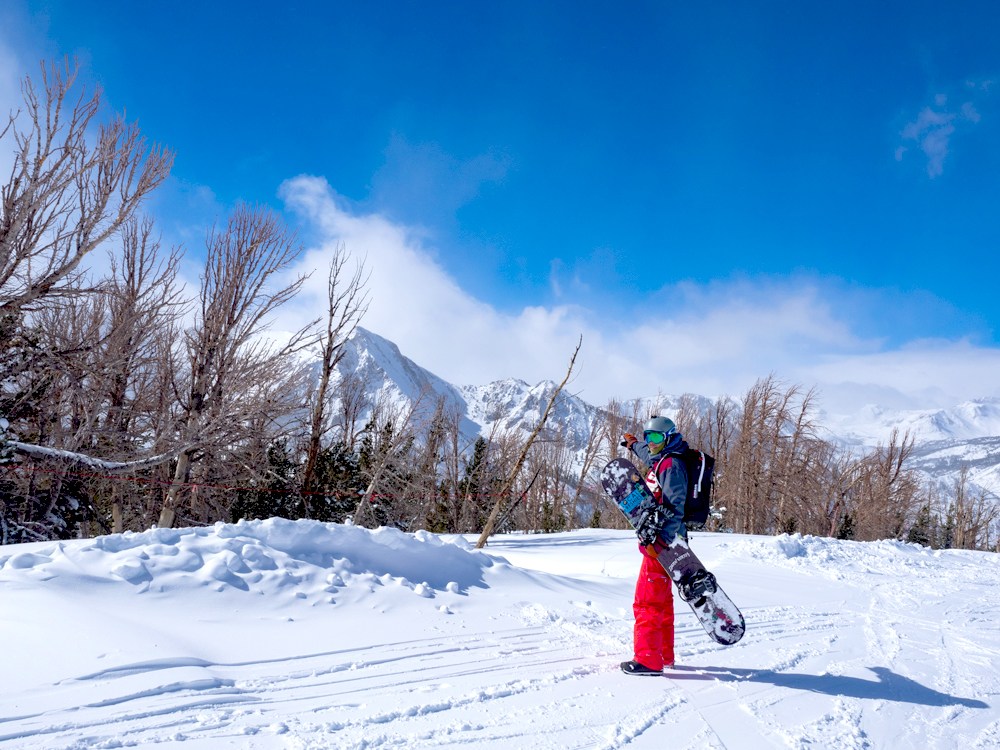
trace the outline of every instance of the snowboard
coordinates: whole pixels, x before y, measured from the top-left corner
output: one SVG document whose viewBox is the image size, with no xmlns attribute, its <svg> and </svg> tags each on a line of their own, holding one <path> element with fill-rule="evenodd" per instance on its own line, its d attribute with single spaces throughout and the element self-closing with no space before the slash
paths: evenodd
<svg viewBox="0 0 1000 750">
<path fill-rule="evenodd" d="M 745 621 L 738 608 L 718 585 L 714 577 L 699 560 L 687 542 L 679 537 L 670 542 L 660 537 L 645 549 L 653 554 L 676 585 L 681 598 L 688 603 L 697 618 L 710 637 L 721 645 L 737 644 L 745 632 Z M 635 528 L 647 511 L 656 505 L 656 500 L 643 478 L 643 473 L 627 459 L 618 458 L 610 462 L 601 472 L 601 481 L 604 489 Z"/>
</svg>

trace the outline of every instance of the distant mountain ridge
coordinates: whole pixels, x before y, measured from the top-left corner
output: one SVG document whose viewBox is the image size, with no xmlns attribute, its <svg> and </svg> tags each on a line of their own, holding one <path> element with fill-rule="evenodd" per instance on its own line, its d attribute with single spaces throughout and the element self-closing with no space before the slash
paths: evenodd
<svg viewBox="0 0 1000 750">
<path fill-rule="evenodd" d="M 404 356 L 396 344 L 360 326 L 345 347 L 345 354 L 336 372 L 335 382 L 352 374 L 363 387 L 366 398 L 372 403 L 382 399 L 404 408 L 420 399 L 422 412 L 427 416 L 442 398 L 448 411 L 460 415 L 460 432 L 470 445 L 479 434 L 489 435 L 493 430 L 531 430 L 538 421 L 557 385 L 550 380 L 533 385 L 512 377 L 481 385 L 453 385 Z M 842 445 L 871 447 L 887 441 L 893 430 L 908 431 L 916 441 L 911 466 L 936 482 L 949 486 L 957 477 L 963 465 L 967 467 L 973 491 L 977 487 L 1000 497 L 1000 398 L 969 400 L 950 409 L 898 410 L 863 404 L 854 414 L 838 415 L 820 412 L 816 418 L 829 437 Z M 549 419 L 567 436 L 570 447 L 580 450 L 585 446 L 591 423 L 600 408 L 566 391 Z M 674 416 L 680 397 L 662 397 L 664 414 Z"/>
<path fill-rule="evenodd" d="M 901 432 L 908 431 L 923 442 L 954 440 L 972 440 L 1000 435 L 1000 398 L 987 398 L 964 402 L 948 409 L 908 410 L 885 409 L 876 405 L 867 404 L 851 415 L 832 416 L 826 415 L 826 427 L 835 428 L 841 437 L 850 441 L 868 445 L 885 441 L 894 428 Z"/>
</svg>

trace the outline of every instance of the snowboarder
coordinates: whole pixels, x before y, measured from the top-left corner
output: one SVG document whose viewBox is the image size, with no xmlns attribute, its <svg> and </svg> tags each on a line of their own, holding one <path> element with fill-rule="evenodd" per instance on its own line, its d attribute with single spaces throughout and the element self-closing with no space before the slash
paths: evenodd
<svg viewBox="0 0 1000 750">
<path fill-rule="evenodd" d="M 634 597 L 634 659 L 620 663 L 624 673 L 635 675 L 657 675 L 674 664 L 674 617 L 671 581 L 662 566 L 644 545 L 639 544 L 642 560 Z M 665 540 L 673 540 L 677 535 L 687 540 L 687 531 L 683 518 L 688 482 L 687 473 L 682 461 L 669 454 L 683 450 L 688 446 L 672 420 L 661 416 L 653 416 L 645 423 L 642 441 L 629 433 L 623 435 L 622 442 L 650 469 L 644 480 L 660 503 L 652 522 Z"/>
</svg>

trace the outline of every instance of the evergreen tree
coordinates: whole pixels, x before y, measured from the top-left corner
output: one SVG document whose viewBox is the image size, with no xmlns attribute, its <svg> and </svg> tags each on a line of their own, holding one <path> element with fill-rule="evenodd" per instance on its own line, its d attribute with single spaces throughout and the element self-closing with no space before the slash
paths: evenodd
<svg viewBox="0 0 1000 750">
<path fill-rule="evenodd" d="M 943 525 L 940 531 L 939 545 L 941 549 L 951 549 L 955 547 L 956 525 L 956 519 L 953 505 L 950 506 Z"/>
<path fill-rule="evenodd" d="M 909 530 L 907 536 L 907 541 L 925 546 L 934 546 L 934 536 L 933 521 L 929 504 L 925 504 L 920 509 L 913 525 Z"/>
<path fill-rule="evenodd" d="M 313 482 L 314 493 L 307 498 L 311 518 L 326 522 L 342 522 L 354 512 L 359 498 L 364 490 L 364 480 L 361 473 L 359 457 L 341 442 L 320 451 L 317 458 Z"/>
<path fill-rule="evenodd" d="M 552 502 L 547 498 L 541 502 L 541 529 L 543 533 L 552 533 L 565 530 L 567 525 L 566 518 L 561 514 L 555 512 Z"/>
<path fill-rule="evenodd" d="M 850 540 L 855 538 L 855 522 L 852 513 L 845 513 L 837 532 L 836 537 L 837 539 Z"/>
<path fill-rule="evenodd" d="M 231 508 L 231 516 L 233 521 L 280 517 L 294 520 L 302 517 L 303 511 L 297 488 L 297 466 L 290 454 L 285 440 L 279 440 L 267 448 L 267 464 L 263 481 L 258 481 L 256 488 L 239 490 L 237 497 Z"/>
<path fill-rule="evenodd" d="M 601 517 L 601 512 L 599 508 L 595 507 L 592 513 L 589 525 L 590 528 L 602 528 Z"/>
<path fill-rule="evenodd" d="M 498 484 L 491 475 L 488 459 L 489 445 L 485 438 L 479 436 L 474 444 L 472 455 L 466 462 L 464 475 L 458 486 L 459 493 L 457 518 L 455 519 L 456 531 L 470 533 L 482 528 L 495 498 L 491 498 L 491 490 L 498 491 Z"/>
<path fill-rule="evenodd" d="M 457 533 L 458 529 L 453 510 L 455 506 L 454 498 L 450 497 L 444 484 L 438 484 L 434 502 L 425 522 L 426 528 L 430 532 L 439 534 L 450 533 Z"/>
<path fill-rule="evenodd" d="M 373 420 L 366 426 L 359 453 L 359 469 L 365 484 L 375 481 L 375 487 L 370 499 L 369 516 L 377 525 L 394 526 L 405 530 L 409 525 L 410 515 L 406 511 L 405 492 L 412 479 L 412 471 L 409 464 L 414 441 L 412 436 L 396 438 L 393 420 L 389 419 L 379 428 Z"/>
<path fill-rule="evenodd" d="M 799 523 L 794 516 L 789 516 L 779 521 L 779 529 L 782 534 L 795 534 Z"/>
</svg>

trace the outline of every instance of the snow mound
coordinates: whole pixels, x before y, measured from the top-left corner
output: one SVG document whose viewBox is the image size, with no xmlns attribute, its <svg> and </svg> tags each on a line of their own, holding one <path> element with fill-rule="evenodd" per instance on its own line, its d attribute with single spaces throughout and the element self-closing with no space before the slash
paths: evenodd
<svg viewBox="0 0 1000 750">
<path fill-rule="evenodd" d="M 275 519 L 181 529 L 154 529 L 141 533 L 126 532 L 86 541 L 20 545 L 13 554 L 0 555 L 0 572 L 5 580 L 29 582 L 51 579 L 58 586 L 73 587 L 86 583 L 131 584 L 143 592 L 171 592 L 194 588 L 230 589 L 267 595 L 290 589 L 301 599 L 357 585 L 370 586 L 392 582 L 411 589 L 419 596 L 432 599 L 435 591 L 465 592 L 472 587 L 486 587 L 483 571 L 497 564 L 496 559 L 470 548 L 464 538 L 446 539 L 424 532 L 409 534 L 390 528 L 371 530 L 355 526 Z"/>
<path fill-rule="evenodd" d="M 859 542 L 796 534 L 785 534 L 768 538 L 747 538 L 727 545 L 729 552 L 771 562 L 782 567 L 821 572 L 837 577 L 878 574 L 898 576 L 915 575 L 928 576 L 940 569 L 939 560 L 944 553 L 950 557 L 950 565 L 947 575 L 952 577 L 964 570 L 971 576 L 981 574 L 983 566 L 998 566 L 1000 557 L 988 553 L 954 550 L 943 552 L 912 543 L 890 540 Z"/>
</svg>

